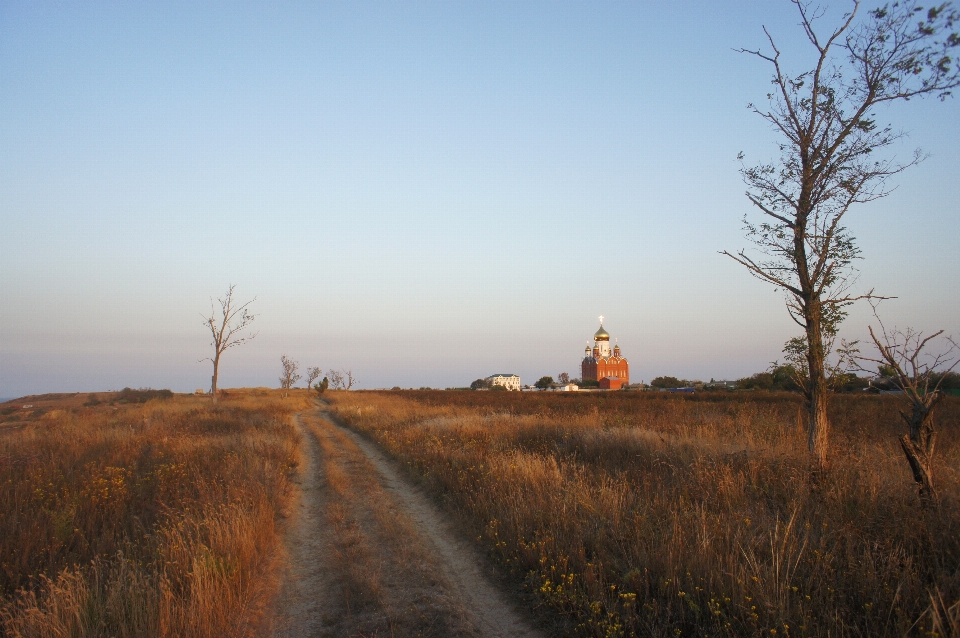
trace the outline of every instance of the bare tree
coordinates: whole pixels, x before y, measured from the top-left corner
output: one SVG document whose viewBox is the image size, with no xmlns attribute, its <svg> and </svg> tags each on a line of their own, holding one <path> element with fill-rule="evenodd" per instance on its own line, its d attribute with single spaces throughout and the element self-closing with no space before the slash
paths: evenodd
<svg viewBox="0 0 960 638">
<path fill-rule="evenodd" d="M 343 374 L 338 370 L 330 369 L 327 374 L 329 381 L 331 389 L 336 390 L 343 389 L 345 384 Z"/>
<path fill-rule="evenodd" d="M 307 389 L 311 388 L 313 384 L 313 381 L 317 379 L 321 376 L 322 372 L 319 367 L 312 367 L 307 369 Z"/>
<path fill-rule="evenodd" d="M 936 493 L 933 477 L 933 460 L 937 433 L 934 427 L 934 409 L 944 396 L 939 388 L 948 375 L 960 362 L 957 343 L 950 337 L 945 338 L 946 347 L 937 353 L 924 352 L 934 339 L 943 334 L 943 329 L 927 336 L 910 328 L 903 330 L 895 329 L 888 331 L 877 316 L 880 327 L 879 336 L 869 327 L 871 338 L 878 352 L 878 357 L 859 356 L 858 361 L 876 363 L 892 372 L 893 382 L 904 394 L 910 411 L 901 411 L 901 416 L 908 426 L 908 433 L 903 435 L 899 440 L 918 488 L 921 503 L 925 508 L 936 502 Z"/>
<path fill-rule="evenodd" d="M 281 361 L 283 373 L 279 379 L 282 389 L 289 391 L 293 386 L 302 376 L 298 373 L 299 363 L 290 359 L 285 355 L 281 355 Z"/>
<path fill-rule="evenodd" d="M 356 381 L 355 377 L 352 374 L 352 370 L 344 370 L 342 374 L 343 381 L 343 385 L 345 390 L 350 390 Z"/>
<path fill-rule="evenodd" d="M 851 9 L 834 28 L 821 35 L 814 27 L 825 11 L 805 0 L 792 0 L 798 9 L 805 36 L 814 50 L 810 69 L 793 76 L 784 69 L 781 54 L 769 32 L 764 28 L 771 52 L 740 49 L 772 65 L 772 87 L 767 108 L 747 107 L 763 118 L 780 137 L 780 159 L 775 162 L 742 167 L 741 173 L 748 187 L 747 197 L 762 214 L 759 223 L 744 218 L 746 236 L 757 248 L 761 256 L 722 252 L 747 268 L 752 275 L 786 292 L 788 314 L 804 331 L 809 451 L 820 465 L 826 461 L 829 427 L 827 416 L 828 387 L 825 369 L 829 343 L 845 315 L 845 308 L 857 299 L 879 297 L 851 293 L 859 250 L 841 221 L 852 206 L 885 197 L 890 191 L 888 179 L 923 159 L 919 151 L 904 164 L 877 156 L 904 136 L 889 126 L 877 126 L 875 108 L 891 102 L 934 94 L 944 100 L 960 82 L 960 75 L 949 54 L 960 42 L 953 28 L 959 17 L 948 3 L 924 12 L 911 0 L 870 11 L 868 19 L 854 24 L 861 0 L 853 0 Z"/>
<path fill-rule="evenodd" d="M 558 376 L 558 382 L 561 384 L 566 385 L 570 383 L 570 378 L 568 372 L 561 372 Z"/>
<path fill-rule="evenodd" d="M 217 403 L 217 385 L 220 359 L 225 350 L 242 344 L 256 337 L 257 333 L 247 336 L 242 335 L 243 331 L 249 327 L 257 316 L 250 313 L 248 307 L 255 301 L 256 297 L 238 306 L 234 303 L 233 296 L 235 285 L 231 284 L 224 297 L 217 299 L 221 309 L 218 316 L 211 298 L 211 313 L 209 317 L 204 317 L 204 324 L 211 331 L 214 356 L 202 359 L 199 361 L 210 360 L 213 365 L 213 371 L 211 385 L 212 402 Z"/>
</svg>

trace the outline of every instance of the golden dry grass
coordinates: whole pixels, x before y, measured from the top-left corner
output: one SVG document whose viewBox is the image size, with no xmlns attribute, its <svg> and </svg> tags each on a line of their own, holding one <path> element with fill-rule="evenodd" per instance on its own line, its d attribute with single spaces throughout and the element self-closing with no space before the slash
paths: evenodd
<svg viewBox="0 0 960 638">
<path fill-rule="evenodd" d="M 938 478 L 943 501 L 938 514 L 922 513 L 895 435 L 901 430 L 895 397 L 837 396 L 833 404 L 834 435 L 830 467 L 811 482 L 795 396 L 755 394 L 682 397 L 661 395 L 431 392 L 377 393 L 337 393 L 330 398 L 337 416 L 384 447 L 462 520 L 516 586 L 523 586 L 559 633 L 593 636 L 841 636 L 960 635 L 960 400 L 946 400 L 937 414 L 940 427 Z"/>
<path fill-rule="evenodd" d="M 35 412 L 8 414 L 0 429 L 0 619 L 8 636 L 240 636 L 253 635 L 275 583 L 269 578 L 279 537 L 276 522 L 291 496 L 290 479 L 299 460 L 298 436 L 288 417 L 308 405 L 306 392 L 282 400 L 272 391 L 232 391 L 215 407 L 208 398 L 188 396 L 131 405 L 110 404 L 115 395 L 100 393 L 101 405 L 86 408 L 73 395 L 31 398 Z"/>
</svg>

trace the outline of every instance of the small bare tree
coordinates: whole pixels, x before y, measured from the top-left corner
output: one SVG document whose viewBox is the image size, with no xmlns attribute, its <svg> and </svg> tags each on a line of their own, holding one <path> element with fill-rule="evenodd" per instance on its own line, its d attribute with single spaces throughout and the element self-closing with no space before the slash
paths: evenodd
<svg viewBox="0 0 960 638">
<path fill-rule="evenodd" d="M 342 374 L 343 381 L 343 385 L 345 390 L 350 390 L 356 381 L 355 377 L 352 374 L 352 370 L 344 370 Z"/>
<path fill-rule="evenodd" d="M 334 369 L 330 369 L 327 374 L 329 380 L 330 388 L 333 390 L 339 390 L 345 387 L 343 374 L 338 370 Z"/>
<path fill-rule="evenodd" d="M 281 361 L 283 373 L 279 379 L 283 390 L 289 391 L 297 381 L 302 377 L 298 372 L 299 367 L 299 363 L 290 359 L 285 355 L 281 355 Z M 290 395 L 288 391 L 285 395 Z"/>
<path fill-rule="evenodd" d="M 321 369 L 318 367 L 312 367 L 307 369 L 307 387 L 308 389 L 312 387 L 314 381 L 320 377 L 322 373 Z"/>
<path fill-rule="evenodd" d="M 570 378 L 568 372 L 561 372 L 558 376 L 558 382 L 563 385 L 566 385 L 570 383 Z"/>
<path fill-rule="evenodd" d="M 887 330 L 878 316 L 880 335 L 876 334 L 871 325 L 869 329 L 871 338 L 878 351 L 878 357 L 857 356 L 859 361 L 877 364 L 892 372 L 892 381 L 903 393 L 910 409 L 900 413 L 910 430 L 899 439 L 917 485 L 922 507 L 927 508 L 936 503 L 936 492 L 933 475 L 933 461 L 937 434 L 934 425 L 934 409 L 944 396 L 940 388 L 947 376 L 960 362 L 957 343 L 950 337 L 945 337 L 946 347 L 937 353 L 924 352 L 932 341 L 943 334 L 943 329 L 927 336 L 910 328 Z"/>
<path fill-rule="evenodd" d="M 256 297 L 237 307 L 232 297 L 236 285 L 230 284 L 224 297 L 218 299 L 221 309 L 218 315 L 211 300 L 211 313 L 209 317 L 204 317 L 204 324 L 211 332 L 214 351 L 213 357 L 204 358 L 199 361 L 211 361 L 213 365 L 213 371 L 211 385 L 212 402 L 217 403 L 217 389 L 219 365 L 222 354 L 225 350 L 242 344 L 256 337 L 257 333 L 247 336 L 242 335 L 243 331 L 255 320 L 256 316 L 250 313 L 248 307 L 255 301 Z"/>
</svg>

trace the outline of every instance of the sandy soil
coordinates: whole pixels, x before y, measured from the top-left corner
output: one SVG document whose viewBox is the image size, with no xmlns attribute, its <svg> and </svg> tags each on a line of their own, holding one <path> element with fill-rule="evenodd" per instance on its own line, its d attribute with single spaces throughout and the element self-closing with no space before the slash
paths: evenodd
<svg viewBox="0 0 960 638">
<path fill-rule="evenodd" d="M 301 467 L 299 503 L 291 517 L 286 537 L 287 564 L 272 626 L 273 636 L 432 636 L 529 637 L 541 635 L 513 609 L 508 600 L 491 584 L 474 549 L 456 534 L 449 522 L 425 495 L 402 478 L 393 464 L 373 444 L 338 424 L 324 411 L 301 415 L 296 421 L 303 437 L 304 462 Z"/>
</svg>

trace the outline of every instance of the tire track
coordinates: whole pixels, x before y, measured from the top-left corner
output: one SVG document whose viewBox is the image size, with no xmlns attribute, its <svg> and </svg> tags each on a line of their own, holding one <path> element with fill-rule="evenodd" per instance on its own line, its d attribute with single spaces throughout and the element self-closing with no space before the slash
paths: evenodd
<svg viewBox="0 0 960 638">
<path fill-rule="evenodd" d="M 301 466 L 299 507 L 291 518 L 286 536 L 288 566 L 275 608 L 272 636 L 437 636 L 513 637 L 538 636 L 489 582 L 471 545 L 459 540 L 448 522 L 426 497 L 400 477 L 395 468 L 374 445 L 338 423 L 323 410 L 298 416 L 295 422 L 301 434 L 304 461 Z"/>
<path fill-rule="evenodd" d="M 325 513 L 328 509 L 325 486 L 321 471 L 321 449 L 316 438 L 306 434 L 299 414 L 294 417 L 295 425 L 301 436 L 302 458 L 298 479 L 299 488 L 298 503 L 291 515 L 285 537 L 286 569 L 278 596 L 271 635 L 278 637 L 326 636 L 324 620 L 330 625 L 330 619 L 336 616 L 336 599 L 333 594 L 335 583 L 331 582 L 328 564 L 328 557 L 331 540 L 327 528 Z"/>
<path fill-rule="evenodd" d="M 473 547 L 459 537 L 448 520 L 424 494 L 401 477 L 390 460 L 375 445 L 351 430 L 341 425 L 328 413 L 322 412 L 324 422 L 356 447 L 377 472 L 380 484 L 389 491 L 394 501 L 411 523 L 418 536 L 417 542 L 427 550 L 442 586 L 459 602 L 460 612 L 467 615 L 476 635 L 493 638 L 532 637 L 541 635 L 513 609 L 504 595 L 494 587 L 484 573 L 480 559 Z"/>
</svg>

